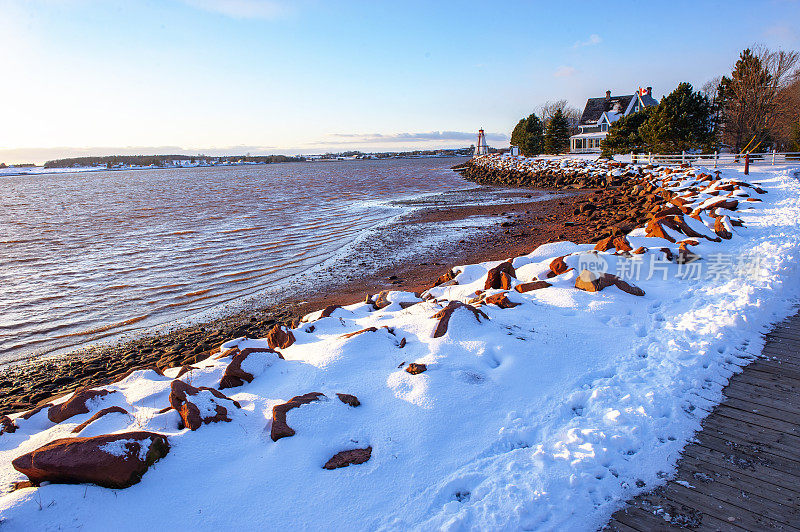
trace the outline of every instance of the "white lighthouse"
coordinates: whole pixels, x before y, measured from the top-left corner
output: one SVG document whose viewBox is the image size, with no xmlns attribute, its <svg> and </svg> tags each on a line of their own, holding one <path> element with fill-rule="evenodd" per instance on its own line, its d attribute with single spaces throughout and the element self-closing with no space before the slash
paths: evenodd
<svg viewBox="0 0 800 532">
<path fill-rule="evenodd" d="M 489 149 L 486 140 L 484 130 L 481 128 L 478 133 L 478 137 L 474 152 L 474 156 L 489 154 Z"/>
</svg>

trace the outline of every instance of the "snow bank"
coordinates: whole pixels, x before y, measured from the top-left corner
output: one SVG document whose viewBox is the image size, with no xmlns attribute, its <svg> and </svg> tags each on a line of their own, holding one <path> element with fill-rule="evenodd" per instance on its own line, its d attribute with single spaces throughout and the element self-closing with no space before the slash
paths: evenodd
<svg viewBox="0 0 800 532">
<path fill-rule="evenodd" d="M 676 194 L 672 203 L 698 215 L 687 224 L 699 237 L 664 226 L 666 239 L 652 236 L 654 228 L 637 230 L 626 237 L 633 249 L 646 248 L 644 254 L 623 253 L 564 242 L 545 245 L 512 261 L 515 271 L 510 290 L 485 289 L 486 275 L 499 261 L 457 267 L 455 282 L 417 296 L 397 291 L 364 303 L 312 314 L 293 332 L 295 343 L 279 351 L 284 358 L 256 359 L 241 366 L 255 375 L 252 382 L 223 391 L 242 406 L 231 413 L 232 421 L 204 425 L 195 431 L 180 428 L 176 411 L 163 411 L 178 367 L 164 372 L 138 371 L 106 389 L 118 391 L 131 418 L 115 432 L 148 429 L 168 436 L 172 450 L 133 487 L 117 491 L 92 486 L 50 485 L 7 493 L 0 501 L 4 529 L 239 529 L 243 528 L 364 529 L 492 529 L 591 530 L 601 526 L 625 500 L 664 481 L 703 417 L 722 399 L 721 391 L 731 375 L 761 352 L 763 331 L 789 314 L 800 292 L 800 207 L 797 200 L 800 190 L 792 168 L 778 167 L 747 176 L 767 193 L 736 183 L 744 177 L 730 170 L 712 179 L 709 171 L 643 168 L 636 171 Z M 16 417 L 17 432 L 0 436 L 0 478 L 4 487 L 23 477 L 10 467 L 11 459 L 62 436 L 96 412 L 91 411 L 53 425 L 43 411 L 26 420 Z M 217 387 L 235 351 L 269 348 L 266 340 L 236 339 L 224 345 L 222 356 L 199 363 L 179 378 L 194 386 Z M 593 293 L 574 288 L 582 269 L 598 266 L 645 290 L 640 298 L 612 286 Z M 296 434 L 273 441 L 270 436 L 274 406 L 312 391 L 325 395 L 286 411 L 286 423 Z M 322 469 L 329 459 L 341 451 L 372 448 L 368 461 L 334 470 Z M 432 337 L 439 320 L 431 318 L 455 301 L 474 304 L 490 319 L 478 318 L 467 306 L 452 307 L 445 335 Z M 512 289 L 537 277 L 553 286 L 526 292 Z M 569 271 L 548 277 L 553 259 L 563 256 Z M 495 294 L 505 294 L 514 308 L 481 303 Z M 712 196 L 738 200 L 709 212 Z M 426 371 L 413 375 L 404 370 L 411 363 L 426 364 Z M 337 399 L 337 393 L 357 396 L 360 407 Z M 685 263 L 680 246 L 702 259 Z"/>
</svg>

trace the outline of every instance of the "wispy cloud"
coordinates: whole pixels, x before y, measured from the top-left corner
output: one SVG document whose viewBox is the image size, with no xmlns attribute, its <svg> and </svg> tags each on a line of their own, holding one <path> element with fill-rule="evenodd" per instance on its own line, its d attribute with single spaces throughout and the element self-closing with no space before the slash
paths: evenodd
<svg viewBox="0 0 800 532">
<path fill-rule="evenodd" d="M 288 11 L 287 5 L 271 0 L 181 0 L 186 4 L 195 8 L 237 19 L 262 19 L 271 20 L 285 15 Z"/>
<path fill-rule="evenodd" d="M 383 134 L 379 133 L 351 134 L 334 134 L 330 136 L 332 140 L 321 141 L 316 144 L 359 144 L 418 142 L 475 141 L 478 131 L 472 132 L 450 131 L 430 131 L 432 132 L 402 133 Z M 507 141 L 509 137 L 505 134 L 499 133 L 486 133 L 487 140 L 500 141 Z"/>
<path fill-rule="evenodd" d="M 553 76 L 558 78 L 565 77 L 569 77 L 575 74 L 576 70 L 574 67 L 561 65 L 557 68 L 553 75 Z"/>
<path fill-rule="evenodd" d="M 573 48 L 577 49 L 578 48 L 589 46 L 594 46 L 599 44 L 602 42 L 602 38 L 597 34 L 591 34 L 587 40 L 583 41 L 578 41 L 574 43 Z"/>
</svg>

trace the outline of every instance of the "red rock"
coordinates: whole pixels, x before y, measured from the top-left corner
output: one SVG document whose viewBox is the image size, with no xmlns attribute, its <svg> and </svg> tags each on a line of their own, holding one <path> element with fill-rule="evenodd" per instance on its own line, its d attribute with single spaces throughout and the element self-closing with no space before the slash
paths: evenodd
<svg viewBox="0 0 800 532">
<path fill-rule="evenodd" d="M 551 271 L 547 275 L 548 278 L 551 278 L 560 275 L 569 271 L 573 270 L 573 268 L 568 268 L 564 260 L 566 256 L 562 256 L 555 259 L 550 263 L 549 267 Z"/>
<path fill-rule="evenodd" d="M 598 251 L 606 251 L 614 247 L 619 252 L 631 251 L 633 248 L 624 236 L 610 236 L 601 240 L 595 245 L 594 249 Z"/>
<path fill-rule="evenodd" d="M 337 396 L 340 401 L 352 407 L 356 407 L 360 406 L 360 402 L 356 396 L 350 394 L 336 393 Z"/>
<path fill-rule="evenodd" d="M 488 271 L 484 289 L 511 289 L 510 282 L 516 275 L 515 270 L 510 261 L 506 261 L 493 268 Z"/>
<path fill-rule="evenodd" d="M 726 228 L 725 223 L 726 216 L 717 216 L 715 220 L 714 228 L 714 232 L 721 238 L 727 240 L 732 238 L 732 233 Z"/>
<path fill-rule="evenodd" d="M 88 425 L 107 414 L 113 413 L 117 413 L 128 414 L 128 411 L 121 407 L 117 406 L 110 406 L 112 407 L 105 408 L 101 410 L 96 413 L 90 418 L 74 428 L 71 433 L 78 433 L 85 429 Z"/>
<path fill-rule="evenodd" d="M 32 417 L 43 409 L 48 408 L 53 406 L 52 403 L 47 403 L 36 407 L 22 414 L 19 418 L 26 420 Z"/>
<path fill-rule="evenodd" d="M 706 210 L 718 209 L 737 210 L 738 206 L 738 201 L 731 199 L 721 198 L 721 199 L 707 206 Z"/>
<path fill-rule="evenodd" d="M 454 279 L 455 279 L 456 275 L 452 270 L 450 270 L 438 278 L 434 284 L 434 286 L 438 286 L 442 284 L 446 283 Z"/>
<path fill-rule="evenodd" d="M 665 219 L 664 217 L 650 219 L 646 225 L 645 230 L 647 237 L 662 238 L 674 243 L 675 239 L 668 235 L 662 226 L 662 224 Z"/>
<path fill-rule="evenodd" d="M 513 289 L 520 293 L 524 293 L 545 288 L 553 286 L 553 285 L 545 281 L 536 280 L 531 282 L 526 283 L 522 283 L 518 285 Z"/>
<path fill-rule="evenodd" d="M 276 358 L 283 359 L 282 355 L 272 349 L 264 348 L 246 348 L 234 356 L 227 367 L 218 387 L 220 390 L 230 388 L 242 386 L 244 382 L 251 383 L 255 377 L 241 368 L 241 364 L 247 359 L 250 354 L 255 353 L 270 353 L 275 354 Z"/>
<path fill-rule="evenodd" d="M 375 327 L 369 327 L 364 329 L 363 329 L 342 335 L 342 338 L 349 338 L 368 332 L 377 332 L 378 329 Z"/>
<path fill-rule="evenodd" d="M 422 363 L 410 363 L 405 369 L 405 371 L 412 375 L 416 375 L 425 372 L 427 369 L 427 365 Z"/>
<path fill-rule="evenodd" d="M 110 392 L 104 389 L 86 389 L 77 390 L 66 402 L 52 406 L 48 410 L 48 418 L 55 423 L 59 423 L 76 415 L 81 414 L 88 413 L 89 409 L 86 404 L 90 400 L 98 397 L 102 397 L 116 392 Z"/>
<path fill-rule="evenodd" d="M 333 312 L 337 309 L 342 308 L 340 305 L 330 305 L 326 307 L 325 307 L 322 312 L 321 314 L 321 318 L 330 317 Z"/>
<path fill-rule="evenodd" d="M 274 442 L 284 437 L 294 436 L 295 432 L 292 428 L 288 426 L 286 419 L 286 415 L 289 410 L 296 408 L 314 401 L 318 401 L 320 397 L 325 397 L 324 394 L 317 392 L 312 392 L 299 396 L 295 396 L 287 402 L 273 406 L 273 417 L 271 431 L 271 437 Z"/>
<path fill-rule="evenodd" d="M 489 304 L 493 304 L 501 308 L 506 309 L 513 308 L 520 305 L 519 303 L 515 303 L 509 300 L 505 293 L 500 293 L 489 296 L 484 299 L 484 303 Z"/>
<path fill-rule="evenodd" d="M 289 330 L 277 324 L 268 332 L 268 333 L 266 338 L 269 346 L 272 350 L 278 348 L 283 349 L 287 348 L 295 342 L 295 338 L 291 330 Z"/>
<path fill-rule="evenodd" d="M 398 348 L 404 348 L 406 344 L 407 343 L 406 338 L 402 338 L 398 345 Z"/>
<path fill-rule="evenodd" d="M 458 301 L 450 301 L 446 307 L 435 314 L 431 317 L 440 319 L 433 335 L 434 339 L 443 336 L 447 331 L 450 318 L 456 309 L 463 308 L 472 312 L 478 322 L 480 322 L 480 316 L 488 320 L 489 319 L 486 314 L 472 306 Z"/>
<path fill-rule="evenodd" d="M 59 439 L 13 460 L 12 465 L 18 471 L 26 475 L 34 486 L 46 481 L 54 483 L 93 483 L 107 488 L 122 489 L 137 483 L 152 464 L 167 454 L 169 450 L 169 445 L 166 437 L 152 432 L 140 431 L 84 438 L 78 437 Z"/>
<path fill-rule="evenodd" d="M 7 433 L 14 433 L 18 428 L 12 419 L 5 415 L 1 415 L 0 418 L 0 435 Z"/>
<path fill-rule="evenodd" d="M 636 249 L 632 251 L 632 253 L 637 255 L 646 253 L 648 248 L 641 246 Z"/>
<path fill-rule="evenodd" d="M 370 459 L 372 450 L 372 446 L 362 449 L 355 449 L 342 451 L 333 456 L 323 467 L 325 469 L 331 470 L 348 466 L 352 464 L 360 464 L 364 463 Z"/>
<path fill-rule="evenodd" d="M 206 387 L 194 387 L 177 379 L 172 381 L 169 399 L 170 404 L 180 415 L 186 428 L 194 431 L 204 424 L 215 422 L 230 422 L 231 420 L 228 416 L 227 408 L 221 405 L 217 400 L 230 401 L 236 408 L 240 408 L 239 403 L 229 398 L 217 390 Z M 190 398 L 197 395 L 202 391 L 205 391 L 213 395 L 214 415 L 201 414 L 199 407 Z"/>
<path fill-rule="evenodd" d="M 632 295 L 641 296 L 646 295 L 643 290 L 620 279 L 616 275 L 605 273 L 595 274 L 587 270 L 583 270 L 576 280 L 575 287 L 590 292 L 598 292 L 610 286 L 616 286 L 621 290 Z"/>
</svg>

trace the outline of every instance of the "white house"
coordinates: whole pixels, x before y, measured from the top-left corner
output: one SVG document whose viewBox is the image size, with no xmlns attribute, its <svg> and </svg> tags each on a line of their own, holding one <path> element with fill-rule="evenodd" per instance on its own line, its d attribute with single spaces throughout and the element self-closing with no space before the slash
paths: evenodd
<svg viewBox="0 0 800 532">
<path fill-rule="evenodd" d="M 599 153 L 601 141 L 605 138 L 611 125 L 622 117 L 639 111 L 646 107 L 656 106 L 659 102 L 652 97 L 652 87 L 639 88 L 635 95 L 612 96 L 610 91 L 606 91 L 606 97 L 589 98 L 587 102 L 578 125 L 579 133 L 570 137 L 570 153 Z"/>
</svg>

